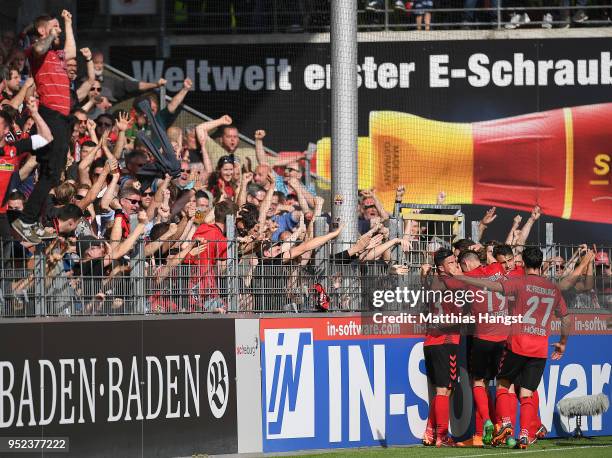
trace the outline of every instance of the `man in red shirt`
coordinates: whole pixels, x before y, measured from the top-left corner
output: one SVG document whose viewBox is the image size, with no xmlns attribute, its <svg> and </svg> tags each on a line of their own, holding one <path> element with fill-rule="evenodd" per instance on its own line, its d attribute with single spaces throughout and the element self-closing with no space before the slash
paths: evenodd
<svg viewBox="0 0 612 458">
<path fill-rule="evenodd" d="M 473 338 L 471 342 L 469 371 L 471 376 L 473 397 L 476 410 L 476 433 L 473 439 L 473 446 L 491 445 L 494 428 L 490 413 L 487 391 L 488 381 L 494 379 L 504 350 L 506 340 L 509 333 L 509 327 L 502 324 L 492 324 L 485 322 L 481 322 L 481 317 L 489 317 L 504 316 L 508 315 L 508 302 L 502 294 L 489 291 L 485 294 L 476 294 L 471 305 L 471 313 L 476 319 Z M 483 267 L 477 252 L 469 250 L 463 252 L 459 257 L 459 263 L 464 275 L 477 278 L 485 278 L 492 281 L 505 279 L 505 271 L 500 263 L 493 263 Z"/>
<path fill-rule="evenodd" d="M 221 313 L 226 313 L 226 305 L 220 295 L 218 282 L 225 269 L 227 261 L 227 239 L 225 235 L 226 216 L 237 214 L 237 205 L 231 201 L 223 201 L 215 205 L 214 211 L 215 219 L 215 224 L 201 224 L 196 231 L 193 239 L 207 240 L 207 247 L 196 257 L 191 255 L 186 256 L 184 262 L 188 264 L 198 264 L 200 269 L 193 269 L 197 273 L 190 283 L 189 301 L 191 306 L 198 310 L 211 311 Z"/>
<path fill-rule="evenodd" d="M 457 351 L 460 338 L 459 325 L 447 326 L 443 327 L 439 326 L 428 326 L 424 345 L 424 352 L 426 372 L 429 381 L 435 388 L 435 395 L 431 402 L 426 430 L 423 439 L 423 445 L 453 446 L 454 442 L 448 435 L 449 411 L 449 397 L 458 378 Z M 449 249 L 441 248 L 434 253 L 434 262 L 438 270 L 438 276 L 434 277 L 431 287 L 439 292 L 448 289 L 452 289 L 458 281 L 452 277 L 461 274 L 457 259 Z M 442 315 L 450 316 L 460 314 L 460 308 L 448 296 L 441 294 L 442 300 L 430 303 L 431 316 Z M 423 268 L 423 273 L 428 273 L 428 267 L 426 264 Z"/>
<path fill-rule="evenodd" d="M 542 377 L 548 352 L 548 336 L 552 313 L 562 318 L 561 339 L 552 345 L 556 348 L 550 357 L 554 360 L 560 359 L 565 352 L 569 327 L 566 304 L 558 287 L 540 275 L 540 271 L 543 259 L 542 251 L 536 247 L 527 247 L 522 253 L 526 277 L 509 278 L 506 282 L 496 282 L 464 276 L 463 281 L 469 284 L 485 288 L 514 298 L 513 315 L 522 315 L 522 322 L 514 326 L 501 360 L 497 378 L 497 418 L 500 422 L 493 440 L 493 446 L 502 443 L 514 433 L 510 418 L 512 411 L 508 389 L 513 382 L 520 378 L 521 429 L 519 439 L 519 447 L 524 449 L 528 447 L 530 430 L 537 421 L 537 407 L 533 394 L 537 388 Z"/>
<path fill-rule="evenodd" d="M 59 49 L 61 29 L 57 19 L 47 15 L 38 17 L 33 24 L 39 37 L 30 49 L 25 50 L 27 55 L 40 99 L 40 113 L 51 131 L 54 141 L 37 153 L 37 160 L 40 165 L 39 179 L 25 206 L 22 217 L 12 222 L 13 229 L 24 239 L 32 243 L 40 243 L 40 235 L 44 232 L 39 222 L 40 216 L 51 189 L 59 184 L 61 175 L 66 165 L 71 130 L 70 113 L 71 100 L 70 93 L 70 85 L 65 61 L 76 58 L 76 47 L 72 27 L 72 15 L 65 9 L 62 13 L 65 30 L 65 43 L 63 51 Z"/>
</svg>

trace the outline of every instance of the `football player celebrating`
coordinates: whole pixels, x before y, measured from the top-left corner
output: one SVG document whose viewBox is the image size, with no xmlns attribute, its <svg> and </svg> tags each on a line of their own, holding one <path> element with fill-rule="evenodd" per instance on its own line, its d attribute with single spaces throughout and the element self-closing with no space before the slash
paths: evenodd
<svg viewBox="0 0 612 458">
<path fill-rule="evenodd" d="M 510 278 L 505 281 L 495 281 L 464 276 L 463 281 L 472 285 L 486 288 L 493 292 L 498 292 L 515 298 L 512 313 L 522 316 L 522 321 L 515 326 L 509 338 L 502 358 L 497 376 L 496 412 L 499 423 L 492 442 L 493 446 L 501 444 L 509 437 L 513 435 L 513 428 L 510 419 L 512 411 L 508 389 L 513 382 L 520 378 L 520 423 L 519 448 L 528 448 L 530 433 L 535 434 L 530 430 L 537 421 L 537 407 L 533 393 L 537 388 L 542 377 L 548 352 L 548 337 L 552 313 L 562 318 L 561 336 L 559 341 L 553 344 L 555 349 L 550 357 L 554 360 L 560 359 L 565 352 L 569 328 L 569 321 L 566 304 L 558 287 L 539 274 L 543 259 L 542 251 L 536 247 L 526 247 L 522 254 L 526 275 L 522 277 Z"/>
</svg>

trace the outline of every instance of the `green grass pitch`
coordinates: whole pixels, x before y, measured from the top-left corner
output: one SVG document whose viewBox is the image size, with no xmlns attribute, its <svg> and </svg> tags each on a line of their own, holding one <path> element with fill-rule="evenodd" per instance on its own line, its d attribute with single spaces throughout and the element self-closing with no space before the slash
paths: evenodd
<svg viewBox="0 0 612 458">
<path fill-rule="evenodd" d="M 502 447 L 469 448 L 463 447 L 441 448 L 417 446 L 380 448 L 354 449 L 346 449 L 325 453 L 316 452 L 308 454 L 311 456 L 336 458 L 383 458 L 399 456 L 404 457 L 443 457 L 447 458 L 456 457 L 484 457 L 498 455 L 508 456 L 513 455 L 527 455 L 531 458 L 545 456 L 551 458 L 558 456 L 570 458 L 608 458 L 612 457 L 612 436 L 600 436 L 593 439 L 582 439 L 578 440 L 568 439 L 547 439 L 539 441 L 525 450 L 515 450 Z"/>
</svg>

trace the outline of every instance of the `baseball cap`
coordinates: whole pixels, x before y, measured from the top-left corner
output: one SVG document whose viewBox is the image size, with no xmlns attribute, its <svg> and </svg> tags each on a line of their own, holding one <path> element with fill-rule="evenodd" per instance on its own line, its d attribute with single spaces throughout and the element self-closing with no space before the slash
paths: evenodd
<svg viewBox="0 0 612 458">
<path fill-rule="evenodd" d="M 604 265 L 609 266 L 610 262 L 608 254 L 604 251 L 598 251 L 595 257 L 595 264 L 596 266 L 600 265 Z"/>
</svg>

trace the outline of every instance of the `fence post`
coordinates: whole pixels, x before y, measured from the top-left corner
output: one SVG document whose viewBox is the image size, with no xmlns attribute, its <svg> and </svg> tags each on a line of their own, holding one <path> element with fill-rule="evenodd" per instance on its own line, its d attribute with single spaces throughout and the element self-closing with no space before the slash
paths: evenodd
<svg viewBox="0 0 612 458">
<path fill-rule="evenodd" d="M 389 220 L 389 240 L 397 238 L 402 238 L 403 232 L 400 227 L 400 220 L 392 216 Z M 401 245 L 395 245 L 392 249 L 392 260 L 395 262 L 401 262 L 401 257 L 403 252 L 401 250 Z"/>
<path fill-rule="evenodd" d="M 554 223 L 546 223 L 546 233 L 545 240 L 546 246 L 544 256 L 545 254 L 545 259 L 549 259 L 555 256 L 554 243 Z"/>
<path fill-rule="evenodd" d="M 384 22 L 385 26 L 384 29 L 385 31 L 389 31 L 389 0 L 384 0 Z"/>
<path fill-rule="evenodd" d="M 554 243 L 554 223 L 546 223 L 546 244 L 549 245 L 553 245 Z"/>
<path fill-rule="evenodd" d="M 166 108 L 167 104 L 166 97 L 166 87 L 165 85 L 160 87 L 160 94 L 159 98 L 160 102 L 160 109 L 162 109 Z"/>
<path fill-rule="evenodd" d="M 312 281 L 309 281 L 307 286 L 304 291 L 305 294 L 310 297 L 310 287 L 315 283 L 321 283 L 326 288 L 330 287 L 326 283 L 329 276 L 328 268 L 329 264 L 327 261 L 332 252 L 331 245 L 333 241 L 324 245 L 315 251 L 313 262 L 314 274 L 310 276 Z M 321 216 L 314 218 L 313 236 L 317 237 L 328 233 L 329 229 L 326 218 Z M 312 311 L 314 306 L 309 299 L 303 311 Z"/>
<path fill-rule="evenodd" d="M 145 273 L 145 267 L 144 240 L 141 236 L 136 243 L 136 251 L 135 256 L 132 261 L 133 265 L 132 270 L 132 277 L 134 280 L 134 287 L 135 299 L 136 313 L 141 314 L 146 314 L 145 306 L 146 302 L 145 286 L 146 282 Z"/>
<path fill-rule="evenodd" d="M 158 42 L 159 54 L 165 59 L 170 58 L 170 48 L 168 39 L 166 35 L 166 0 L 160 0 L 158 4 L 160 9 L 159 14 L 160 25 Z M 166 86 L 164 85 L 160 87 L 159 102 L 159 109 L 162 110 L 167 107 L 166 94 Z"/>
<path fill-rule="evenodd" d="M 228 241 L 227 258 L 227 267 L 226 271 L 227 287 L 229 301 L 229 311 L 234 312 L 238 312 L 239 285 L 238 276 L 238 253 L 235 226 L 235 219 L 233 215 L 226 215 L 226 236 Z"/>
<path fill-rule="evenodd" d="M 459 209 L 456 213 L 456 217 L 457 216 L 461 218 L 459 224 L 459 238 L 463 239 L 466 235 L 466 218 L 464 213 L 462 211 L 460 206 Z"/>
<path fill-rule="evenodd" d="M 475 242 L 479 242 L 480 240 L 479 225 L 479 221 L 472 221 L 471 224 L 471 239 Z"/>
<path fill-rule="evenodd" d="M 354 243 L 358 236 L 358 197 L 357 193 L 358 183 L 357 165 L 358 147 L 358 97 L 356 68 L 358 59 L 357 38 L 357 0 L 336 0 L 331 3 L 331 26 L 330 30 L 331 50 L 331 97 L 332 103 L 331 142 L 331 192 L 333 201 L 332 210 L 332 228 L 336 229 L 341 221 L 347 226 L 336 239 L 336 246 L 342 247 L 343 244 Z"/>
<path fill-rule="evenodd" d="M 45 257 L 40 246 L 36 248 L 33 276 L 34 274 L 34 283 L 35 289 L 34 293 L 35 311 L 36 316 L 42 316 L 47 314 L 46 306 L 45 281 L 45 266 L 46 268 Z"/>
<path fill-rule="evenodd" d="M 497 5 L 497 29 L 500 30 L 502 21 L 501 18 L 501 0 L 498 0 Z"/>
<path fill-rule="evenodd" d="M 320 249 L 316 250 L 314 258 L 315 264 L 315 270 L 318 276 L 320 272 L 321 272 L 325 265 L 325 260 L 328 254 L 332 252 L 326 253 L 325 246 Z M 328 225 L 325 217 L 320 216 L 315 218 L 314 225 L 314 236 L 317 237 L 326 234 L 328 231 Z"/>
<path fill-rule="evenodd" d="M 316 152 L 317 147 L 315 143 L 309 142 L 306 153 L 305 170 L 305 187 L 310 188 L 312 182 L 311 171 L 311 161 L 314 156 Z"/>
</svg>

